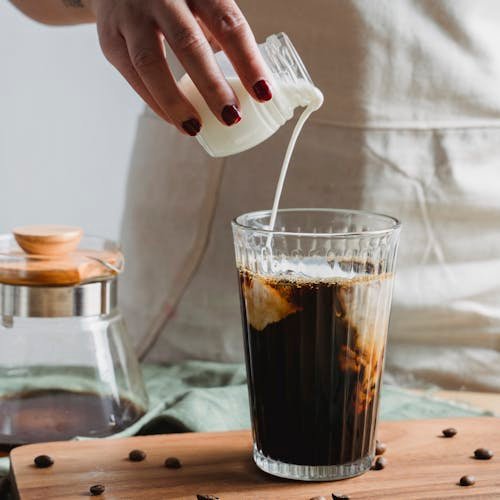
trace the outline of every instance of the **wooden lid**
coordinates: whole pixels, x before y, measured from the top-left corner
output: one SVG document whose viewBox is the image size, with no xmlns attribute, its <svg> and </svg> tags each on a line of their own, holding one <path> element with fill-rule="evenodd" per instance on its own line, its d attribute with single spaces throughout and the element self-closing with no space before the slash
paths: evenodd
<svg viewBox="0 0 500 500">
<path fill-rule="evenodd" d="M 18 227 L 13 230 L 14 237 L 21 248 L 27 253 L 37 255 L 64 255 L 76 250 L 83 235 L 83 231 L 80 227 L 53 225 L 41 225 L 35 226 L 28 226 Z"/>
<path fill-rule="evenodd" d="M 80 227 L 51 225 L 17 227 L 13 230 L 13 235 L 0 235 L 0 283 L 15 285 L 74 285 L 109 278 L 121 272 L 123 268 L 123 256 L 118 246 L 111 242 L 100 238 L 83 237 L 83 231 Z"/>
</svg>

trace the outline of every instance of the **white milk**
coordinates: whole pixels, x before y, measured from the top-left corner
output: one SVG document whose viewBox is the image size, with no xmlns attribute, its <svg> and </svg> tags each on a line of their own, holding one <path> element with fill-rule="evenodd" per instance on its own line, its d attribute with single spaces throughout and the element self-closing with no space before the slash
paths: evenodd
<svg viewBox="0 0 500 500">
<path fill-rule="evenodd" d="M 311 86 L 310 101 L 300 116 L 295 126 L 290 139 L 281 168 L 280 174 L 275 193 L 269 226 L 270 229 L 274 229 L 281 196 L 291 157 L 299 135 L 306 121 L 313 112 L 320 108 L 323 103 L 324 99 L 323 95 L 320 90 L 313 86 Z"/>
<path fill-rule="evenodd" d="M 294 109 L 299 106 L 307 108 L 300 118 L 292 137 L 291 146 L 288 147 L 290 155 L 299 132 L 308 116 L 322 105 L 323 99 L 322 93 L 310 83 L 306 81 L 296 83 L 276 81 L 272 82 L 273 100 L 261 104 L 252 98 L 237 77 L 228 77 L 227 80 L 233 89 L 239 100 L 242 118 L 240 122 L 229 127 L 220 122 L 211 111 L 200 93 L 186 73 L 179 81 L 180 88 L 199 113 L 202 124 L 201 132 L 196 136 L 199 142 L 212 157 L 223 157 L 239 153 L 252 148 L 269 138 L 288 120 L 292 118 Z"/>
</svg>

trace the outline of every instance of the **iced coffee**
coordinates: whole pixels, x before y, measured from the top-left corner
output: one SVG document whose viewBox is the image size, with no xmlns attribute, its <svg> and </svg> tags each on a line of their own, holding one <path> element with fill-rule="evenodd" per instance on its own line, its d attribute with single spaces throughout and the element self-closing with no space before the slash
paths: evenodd
<svg viewBox="0 0 500 500">
<path fill-rule="evenodd" d="M 261 468 L 274 474 L 300 479 L 334 479 L 358 474 L 369 468 L 374 452 L 378 405 L 393 283 L 393 268 L 387 266 L 387 257 L 375 251 L 363 258 L 355 256 L 345 260 L 339 252 L 305 255 L 303 243 L 299 258 L 281 252 L 273 256 L 272 238 L 280 239 L 280 235 L 263 236 L 261 242 L 266 250 L 254 254 L 258 260 L 265 254 L 270 256 L 266 265 L 248 260 L 248 253 L 238 260 L 237 255 L 247 372 L 256 461 Z"/>
</svg>

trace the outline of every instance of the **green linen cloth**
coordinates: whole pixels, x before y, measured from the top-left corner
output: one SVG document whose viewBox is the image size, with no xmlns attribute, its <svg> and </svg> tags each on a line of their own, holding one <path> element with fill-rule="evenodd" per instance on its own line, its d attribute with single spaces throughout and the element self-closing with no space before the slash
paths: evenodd
<svg viewBox="0 0 500 500">
<path fill-rule="evenodd" d="M 189 361 L 171 366 L 149 365 L 143 366 L 143 374 L 150 401 L 150 409 L 139 421 L 124 431 L 106 439 L 111 439 L 129 436 L 136 434 L 154 434 L 193 431 L 223 431 L 249 428 L 250 424 L 245 369 L 243 365 L 196 361 Z M 380 417 L 385 420 L 487 415 L 484 411 L 475 409 L 465 405 L 437 399 L 429 395 L 418 395 L 395 386 L 385 385 L 382 390 Z M 9 463 L 7 458 L 1 458 L 0 463 L 0 477 L 8 472 Z M 75 387 L 75 380 L 67 379 L 64 384 L 71 390 L 82 390 L 87 387 Z M 41 386 L 48 387 L 41 376 L 39 382 Z"/>
</svg>

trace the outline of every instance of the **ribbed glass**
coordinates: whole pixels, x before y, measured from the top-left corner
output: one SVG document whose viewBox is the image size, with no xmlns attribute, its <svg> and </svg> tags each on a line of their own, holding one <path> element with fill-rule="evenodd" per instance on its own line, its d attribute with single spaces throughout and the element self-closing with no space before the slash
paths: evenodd
<svg viewBox="0 0 500 500">
<path fill-rule="evenodd" d="M 321 209 L 280 209 L 274 230 L 269 230 L 270 211 L 241 215 L 232 224 L 239 277 L 247 372 L 254 441 L 254 460 L 261 469 L 278 476 L 304 480 L 331 480 L 358 475 L 369 468 L 374 452 L 378 404 L 393 284 L 393 276 L 400 230 L 400 223 L 392 217 L 356 211 Z"/>
<path fill-rule="evenodd" d="M 299 106 L 307 106 L 311 101 L 311 89 L 314 89 L 314 85 L 300 57 L 286 33 L 279 33 L 268 36 L 264 43 L 259 44 L 259 49 L 268 69 L 273 96 L 272 100 L 265 102 L 258 102 L 251 98 L 243 87 L 235 70 L 226 53 L 222 51 L 216 53 L 215 58 L 222 72 L 239 97 L 243 120 L 229 129 L 216 120 L 212 120 L 211 112 L 201 115 L 204 120 L 202 129 L 196 137 L 198 141 L 211 156 L 222 157 L 241 152 L 260 144 L 274 134 L 284 123 L 292 118 L 295 109 Z M 181 89 L 189 77 L 186 74 L 180 81 Z M 200 97 L 199 105 L 205 101 Z M 187 97 L 192 92 L 188 90 Z"/>
</svg>

